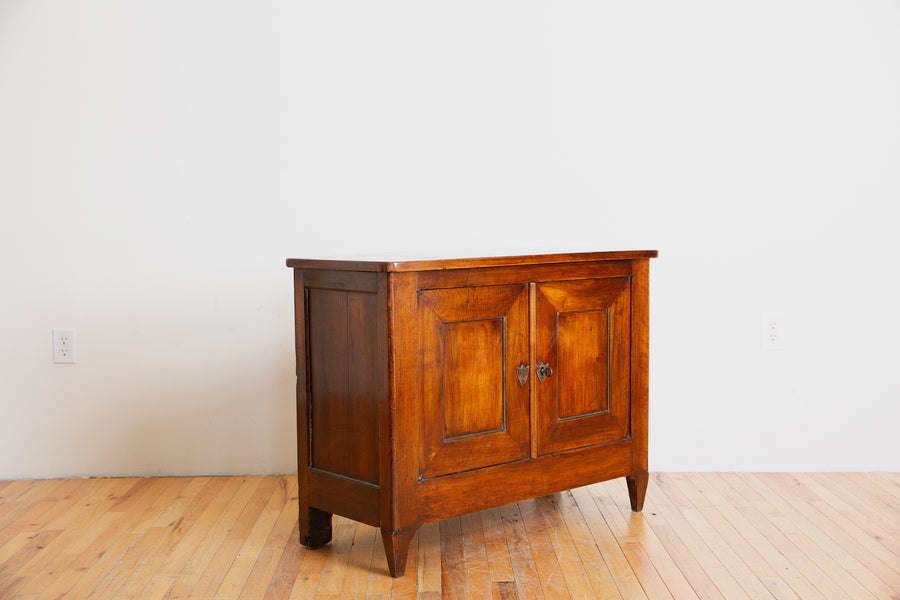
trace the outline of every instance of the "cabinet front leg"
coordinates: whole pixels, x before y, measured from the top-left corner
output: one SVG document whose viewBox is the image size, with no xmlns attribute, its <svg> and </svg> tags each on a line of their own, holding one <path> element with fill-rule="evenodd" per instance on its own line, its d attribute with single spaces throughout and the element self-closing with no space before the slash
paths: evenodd
<svg viewBox="0 0 900 600">
<path fill-rule="evenodd" d="M 648 481 L 649 476 L 647 472 L 643 472 L 627 476 L 626 479 L 631 507 L 633 511 L 638 512 L 642 510 L 645 498 Z"/>
<path fill-rule="evenodd" d="M 391 532 L 382 529 L 382 536 L 390 574 L 393 577 L 401 577 L 404 575 L 409 547 L 411 541 L 417 529 L 413 529 Z"/>
<path fill-rule="evenodd" d="M 330 542 L 332 538 L 332 513 L 327 512 L 313 507 L 306 507 L 300 506 L 299 527 L 300 543 L 309 548 L 316 548 L 324 545 Z"/>
</svg>

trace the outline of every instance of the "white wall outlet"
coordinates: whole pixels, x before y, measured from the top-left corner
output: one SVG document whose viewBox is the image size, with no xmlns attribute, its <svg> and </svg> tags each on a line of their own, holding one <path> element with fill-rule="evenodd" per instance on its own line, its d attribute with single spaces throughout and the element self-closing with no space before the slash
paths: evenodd
<svg viewBox="0 0 900 600">
<path fill-rule="evenodd" d="M 75 329 L 61 329 L 53 329 L 53 362 L 59 364 L 74 364 L 76 361 L 75 346 Z"/>
<path fill-rule="evenodd" d="M 763 313 L 761 319 L 760 341 L 762 350 L 780 350 L 784 349 L 784 343 L 782 327 L 782 320 L 779 316 L 772 313 Z"/>
</svg>

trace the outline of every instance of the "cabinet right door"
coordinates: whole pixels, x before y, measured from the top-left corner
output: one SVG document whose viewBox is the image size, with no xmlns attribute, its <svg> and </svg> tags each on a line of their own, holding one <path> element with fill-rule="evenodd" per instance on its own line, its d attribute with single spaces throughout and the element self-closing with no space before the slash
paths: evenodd
<svg viewBox="0 0 900 600">
<path fill-rule="evenodd" d="M 535 379 L 537 453 L 543 455 L 615 441 L 629 436 L 630 406 L 630 277 L 610 278 L 538 283 L 535 292 L 535 369 L 544 363 L 551 372 L 541 381 Z"/>
</svg>

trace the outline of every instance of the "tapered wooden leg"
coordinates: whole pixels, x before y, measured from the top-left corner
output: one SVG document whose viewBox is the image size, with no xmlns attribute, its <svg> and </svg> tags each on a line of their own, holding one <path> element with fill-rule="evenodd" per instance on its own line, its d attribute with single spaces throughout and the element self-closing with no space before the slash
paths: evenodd
<svg viewBox="0 0 900 600">
<path fill-rule="evenodd" d="M 638 512 L 642 510 L 645 498 L 649 474 L 646 472 L 634 474 L 626 477 L 626 479 L 631 507 L 633 511 Z"/>
<path fill-rule="evenodd" d="M 401 577 L 404 575 L 408 552 L 410 543 L 415 533 L 416 529 L 412 529 L 403 531 L 391 532 L 382 529 L 382 536 L 390 574 L 393 577 Z"/>
<path fill-rule="evenodd" d="M 299 525 L 300 543 L 309 548 L 316 548 L 324 545 L 330 542 L 332 538 L 332 513 L 326 512 L 313 507 L 307 507 L 305 511 L 302 505 L 300 511 Z"/>
</svg>

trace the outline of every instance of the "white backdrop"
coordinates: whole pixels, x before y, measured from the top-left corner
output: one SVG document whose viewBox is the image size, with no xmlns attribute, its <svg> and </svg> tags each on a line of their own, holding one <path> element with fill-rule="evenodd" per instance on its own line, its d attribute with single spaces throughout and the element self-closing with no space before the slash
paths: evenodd
<svg viewBox="0 0 900 600">
<path fill-rule="evenodd" d="M 393 250 L 503 253 L 559 250 L 660 249 L 651 267 L 651 470 L 899 470 L 900 320 L 897 268 L 900 188 L 900 4 L 890 0 L 651 1 L 638 3 L 579 1 L 161 1 L 0 1 L 0 478 L 55 476 L 278 473 L 295 471 L 291 278 L 285 257 Z M 76 328 L 78 365 L 51 365 L 51 327 Z M 760 351 L 760 313 L 781 315 L 786 349 Z"/>
</svg>

